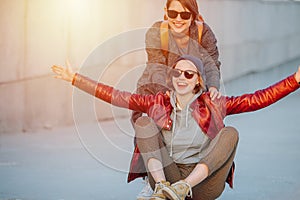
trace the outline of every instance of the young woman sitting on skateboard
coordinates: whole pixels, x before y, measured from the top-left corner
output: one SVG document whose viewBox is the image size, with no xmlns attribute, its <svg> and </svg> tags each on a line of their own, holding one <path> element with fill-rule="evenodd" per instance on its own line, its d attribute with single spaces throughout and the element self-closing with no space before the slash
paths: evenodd
<svg viewBox="0 0 300 200">
<path fill-rule="evenodd" d="M 73 73 L 71 69 L 53 65 L 52 69 L 57 78 L 71 82 L 74 86 L 111 104 L 140 112 L 147 113 L 149 117 L 141 117 L 136 121 L 135 126 L 137 131 L 136 140 L 148 172 L 150 183 L 154 189 L 151 199 L 184 199 L 190 196 L 195 200 L 204 199 L 216 199 L 223 192 L 226 180 L 230 180 L 233 161 L 238 142 L 238 133 L 233 127 L 225 127 L 223 120 L 228 115 L 254 111 L 261 109 L 272 104 L 298 89 L 300 80 L 300 66 L 296 73 L 265 89 L 259 90 L 251 94 L 246 94 L 239 96 L 224 96 L 211 100 L 209 92 L 204 92 L 205 80 L 202 61 L 195 57 L 184 55 L 177 59 L 175 63 L 168 73 L 173 88 L 168 92 L 151 95 L 142 95 L 125 92 L 92 80 L 77 73 Z M 155 127 L 151 121 L 156 123 Z"/>
</svg>

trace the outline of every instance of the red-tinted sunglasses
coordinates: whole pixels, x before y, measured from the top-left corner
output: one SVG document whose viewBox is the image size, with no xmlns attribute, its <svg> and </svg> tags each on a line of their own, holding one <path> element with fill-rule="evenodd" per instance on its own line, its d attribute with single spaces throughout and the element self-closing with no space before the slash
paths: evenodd
<svg viewBox="0 0 300 200">
<path fill-rule="evenodd" d="M 180 77 L 183 72 L 185 78 L 187 79 L 191 79 L 193 78 L 195 74 L 199 74 L 197 72 L 190 70 L 184 70 L 176 69 L 172 69 L 170 73 L 170 75 L 176 78 Z"/>
<path fill-rule="evenodd" d="M 174 10 L 167 10 L 167 13 L 168 17 L 173 18 L 173 19 L 177 18 L 178 14 L 180 14 L 180 16 L 183 20 L 187 20 L 191 18 L 192 13 L 186 11 L 182 12 L 178 12 Z"/>
</svg>

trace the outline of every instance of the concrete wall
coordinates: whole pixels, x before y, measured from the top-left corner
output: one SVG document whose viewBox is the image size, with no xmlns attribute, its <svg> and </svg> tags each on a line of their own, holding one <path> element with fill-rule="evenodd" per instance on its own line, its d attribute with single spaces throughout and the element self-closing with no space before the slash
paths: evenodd
<svg viewBox="0 0 300 200">
<path fill-rule="evenodd" d="M 54 64 L 64 65 L 66 57 L 70 60 L 73 66 L 81 66 L 80 72 L 123 89 L 134 90 L 136 80 L 143 69 L 146 57 L 143 48 L 144 32 L 153 22 L 162 18 L 165 1 L 159 0 L 55 0 L 0 0 L 0 104 L 0 132 L 11 132 L 30 131 L 98 120 L 109 119 L 113 116 L 129 116 L 129 111 L 116 109 L 76 90 L 66 83 L 52 78 L 50 67 Z M 250 72 L 271 68 L 300 56 L 300 28 L 298 20 L 300 19 L 300 3 L 295 1 L 223 0 L 201 0 L 200 5 L 200 11 L 217 36 L 221 55 L 222 69 L 222 76 L 225 81 Z"/>
</svg>

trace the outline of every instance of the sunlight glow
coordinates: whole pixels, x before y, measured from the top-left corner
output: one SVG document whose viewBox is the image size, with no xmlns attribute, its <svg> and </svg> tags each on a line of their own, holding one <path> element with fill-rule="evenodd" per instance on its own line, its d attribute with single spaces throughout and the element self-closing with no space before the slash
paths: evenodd
<svg viewBox="0 0 300 200">
<path fill-rule="evenodd" d="M 68 0 L 67 3 L 67 5 L 69 9 L 69 14 L 73 16 L 75 18 L 81 18 L 88 15 L 91 5 L 90 1 L 80 0 Z"/>
</svg>

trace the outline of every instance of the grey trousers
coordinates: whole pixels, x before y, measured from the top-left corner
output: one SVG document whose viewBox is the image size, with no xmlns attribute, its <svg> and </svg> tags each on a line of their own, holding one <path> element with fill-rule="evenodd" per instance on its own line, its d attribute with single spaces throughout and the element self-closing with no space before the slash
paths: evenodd
<svg viewBox="0 0 300 200">
<path fill-rule="evenodd" d="M 199 162 L 207 165 L 209 170 L 209 175 L 205 180 L 192 188 L 193 192 L 193 200 L 212 200 L 218 198 L 222 193 L 225 187 L 225 183 L 233 162 L 238 142 L 238 133 L 236 129 L 232 127 L 224 127 L 219 133 L 211 142 L 211 147 L 209 153 Z M 176 164 L 169 155 L 162 138 L 160 131 L 153 120 L 148 117 L 141 117 L 135 122 L 136 142 L 144 161 L 147 171 L 151 187 L 154 189 L 155 185 L 155 182 L 147 167 L 148 159 L 153 158 L 160 160 L 162 164 L 166 179 L 171 183 L 176 182 L 185 178 L 189 175 L 197 164 L 198 163 L 188 164 Z"/>
</svg>

